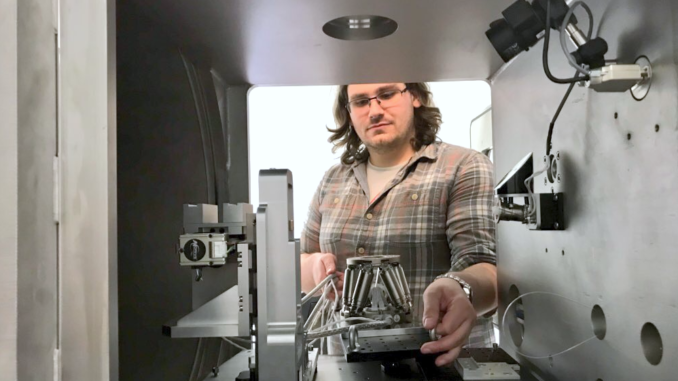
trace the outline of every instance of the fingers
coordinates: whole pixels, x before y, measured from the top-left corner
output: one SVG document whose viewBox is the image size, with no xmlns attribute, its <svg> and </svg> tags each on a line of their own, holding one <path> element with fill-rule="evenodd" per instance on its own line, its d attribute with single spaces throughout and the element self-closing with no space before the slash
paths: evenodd
<svg viewBox="0 0 678 381">
<path fill-rule="evenodd" d="M 422 323 L 425 329 L 430 330 L 437 326 L 440 318 L 440 304 L 442 295 L 442 291 L 438 285 L 435 282 L 428 286 L 423 295 L 424 306 L 424 310 Z"/>
<path fill-rule="evenodd" d="M 435 325 L 437 333 L 443 336 L 439 340 L 430 342 L 425 344 L 421 347 L 421 352 L 425 354 L 432 353 L 444 353 L 436 359 L 436 365 L 440 366 L 451 363 L 457 358 L 463 345 L 467 340 L 476 321 L 476 313 L 472 305 L 468 299 L 463 297 L 456 297 L 452 295 L 446 295 L 443 281 L 438 283 L 438 287 L 434 287 L 435 283 L 428 287 L 424 295 L 425 310 L 424 315 L 425 319 L 425 328 L 430 329 Z M 428 319 L 439 316 L 444 312 L 441 322 L 434 324 Z"/>
<path fill-rule="evenodd" d="M 437 357 L 435 361 L 436 366 L 440 367 L 451 363 L 458 357 L 461 351 L 461 346 L 458 346 L 447 352 Z"/>
<path fill-rule="evenodd" d="M 444 313 L 442 320 L 436 327 L 437 333 L 443 336 L 448 335 L 458 330 L 462 323 L 469 320 L 475 323 L 476 317 L 476 313 L 469 301 L 465 299 L 455 299 L 450 305 L 443 309 Z"/>
<path fill-rule="evenodd" d="M 464 321 L 453 333 L 442 337 L 439 340 L 426 343 L 421 348 L 421 352 L 425 354 L 445 352 L 461 346 L 465 343 L 470 334 L 474 321 Z"/>
<path fill-rule="evenodd" d="M 320 261 L 324 267 L 325 271 L 325 276 L 327 276 L 335 272 L 336 272 L 336 257 L 332 254 L 321 254 L 320 259 Z"/>
<path fill-rule="evenodd" d="M 336 269 L 336 264 L 335 266 L 336 258 L 333 254 L 323 253 L 314 254 L 315 258 L 313 266 L 313 278 L 316 285 L 326 278 L 329 274 L 333 273 Z"/>
<path fill-rule="evenodd" d="M 343 293 L 343 287 L 344 283 L 343 281 L 344 277 L 344 273 L 342 272 L 336 272 L 337 277 L 333 280 L 334 284 L 334 288 L 336 288 L 338 295 L 338 297 L 341 297 Z M 334 300 L 335 296 L 334 289 L 332 289 L 329 294 L 330 300 Z M 331 287 L 331 284 L 330 286 L 327 287 Z"/>
</svg>

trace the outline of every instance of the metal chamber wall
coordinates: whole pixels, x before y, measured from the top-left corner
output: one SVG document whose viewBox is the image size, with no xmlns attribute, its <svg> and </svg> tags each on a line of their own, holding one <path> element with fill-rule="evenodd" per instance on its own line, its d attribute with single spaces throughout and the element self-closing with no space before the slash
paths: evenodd
<svg viewBox="0 0 678 381">
<path fill-rule="evenodd" d="M 228 110 L 226 85 L 213 79 L 208 60 L 193 53 L 200 50 L 180 36 L 172 36 L 153 18 L 127 2 L 118 2 L 117 17 L 118 101 L 118 222 L 119 252 L 118 256 L 120 380 L 182 380 L 203 378 L 215 366 L 231 355 L 231 350 L 221 340 L 171 339 L 161 335 L 161 326 L 169 320 L 183 316 L 191 311 L 197 297 L 208 300 L 236 281 L 226 276 L 209 278 L 209 290 L 195 290 L 191 269 L 179 266 L 176 244 L 182 231 L 182 203 L 221 203 L 230 201 L 229 193 L 233 186 L 228 184 L 228 130 L 223 113 Z M 223 274 L 236 275 L 234 268 L 222 270 Z"/>
<path fill-rule="evenodd" d="M 634 100 L 628 92 L 603 94 L 576 86 L 555 126 L 552 152 L 560 154 L 560 181 L 544 184 L 544 175 L 535 179 L 536 192 L 565 192 L 566 231 L 532 232 L 518 223 L 501 222 L 497 229 L 501 314 L 516 292 L 508 291 L 514 285 L 520 293 L 548 291 L 573 299 L 582 305 L 543 296 L 526 297 L 523 301 L 525 326 L 521 352 L 536 356 L 556 353 L 592 336 L 594 320 L 598 329 L 606 328 L 604 339 L 596 338 L 568 353 L 548 359 L 518 359 L 545 379 L 572 380 L 671 380 L 678 371 L 678 331 L 677 258 L 675 251 L 678 244 L 678 202 L 674 194 L 678 186 L 678 86 L 677 57 L 678 4 L 670 0 L 589 0 L 595 19 L 595 32 L 609 43 L 608 57 L 630 64 L 640 55 L 646 55 L 652 62 L 654 77 L 649 95 L 641 102 Z M 514 61 L 492 82 L 493 121 L 496 173 L 498 179 L 528 152 L 535 152 L 535 170 L 542 166 L 548 126 L 567 86 L 550 83 L 543 72 L 540 43 Z M 559 77 L 571 77 L 575 71 L 567 64 L 553 31 L 550 59 L 552 71 Z M 513 340 L 507 329 L 502 336 L 502 346 L 515 355 Z M 593 305 L 598 305 L 604 313 L 604 320 L 591 318 Z M 653 324 L 661 336 L 662 346 L 653 333 L 643 329 L 647 322 Z M 655 362 L 659 354 L 663 359 L 655 366 L 646 357 L 646 352 Z"/>
</svg>

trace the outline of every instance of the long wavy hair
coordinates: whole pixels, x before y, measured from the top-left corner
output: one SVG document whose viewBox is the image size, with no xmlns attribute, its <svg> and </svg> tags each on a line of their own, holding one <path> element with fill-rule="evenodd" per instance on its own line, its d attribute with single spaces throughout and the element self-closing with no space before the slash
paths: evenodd
<svg viewBox="0 0 678 381">
<path fill-rule="evenodd" d="M 341 85 L 338 91 L 334 106 L 334 116 L 337 127 L 336 129 L 327 128 L 331 135 L 328 141 L 334 145 L 332 152 L 335 152 L 342 147 L 346 150 L 342 153 L 341 160 L 343 164 L 348 165 L 367 160 L 369 153 L 352 126 L 349 112 L 346 106 L 348 102 L 348 85 Z M 431 91 L 426 83 L 406 83 L 408 91 L 421 102 L 421 107 L 414 109 L 414 123 L 415 135 L 411 142 L 413 148 L 416 152 L 423 146 L 433 143 L 436 139 L 442 120 L 441 111 L 433 104 Z"/>
</svg>

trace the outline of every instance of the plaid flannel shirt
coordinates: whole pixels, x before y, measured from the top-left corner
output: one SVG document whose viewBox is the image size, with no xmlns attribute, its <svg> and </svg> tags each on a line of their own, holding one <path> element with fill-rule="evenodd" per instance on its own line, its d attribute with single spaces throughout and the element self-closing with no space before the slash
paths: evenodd
<svg viewBox="0 0 678 381">
<path fill-rule="evenodd" d="M 346 268 L 346 258 L 356 256 L 398 254 L 407 278 L 413 298 L 413 321 L 420 326 L 423 313 L 423 292 L 436 276 L 451 271 L 459 271 L 478 263 L 495 263 L 495 224 L 492 216 L 493 180 L 493 165 L 484 155 L 472 150 L 440 142 L 436 142 L 419 150 L 375 199 L 370 204 L 365 162 L 348 165 L 338 164 L 329 169 L 322 180 L 311 203 L 308 218 L 301 237 L 301 253 L 335 253 L 339 272 Z M 479 317 L 469 339 L 468 347 L 491 346 L 494 338 L 491 318 Z"/>
</svg>

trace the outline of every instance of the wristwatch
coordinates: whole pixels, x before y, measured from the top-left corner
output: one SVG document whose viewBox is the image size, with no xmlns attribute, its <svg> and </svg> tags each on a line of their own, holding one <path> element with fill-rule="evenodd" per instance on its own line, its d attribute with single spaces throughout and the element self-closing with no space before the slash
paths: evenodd
<svg viewBox="0 0 678 381">
<path fill-rule="evenodd" d="M 471 303 L 473 302 L 473 293 L 472 288 L 468 282 L 457 276 L 449 273 L 445 273 L 436 277 L 435 280 L 441 279 L 442 278 L 446 278 L 454 280 L 458 283 L 466 294 L 468 298 Z"/>
</svg>

